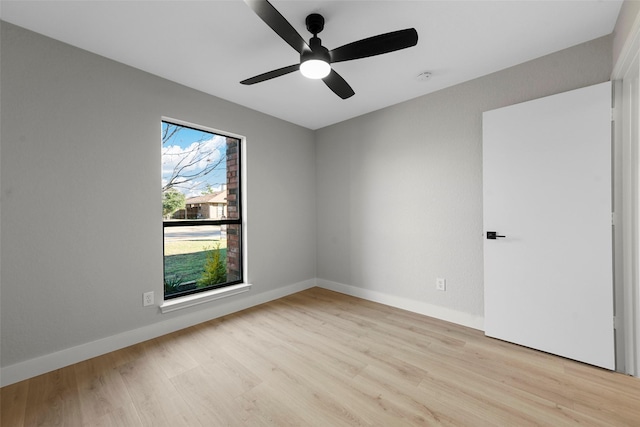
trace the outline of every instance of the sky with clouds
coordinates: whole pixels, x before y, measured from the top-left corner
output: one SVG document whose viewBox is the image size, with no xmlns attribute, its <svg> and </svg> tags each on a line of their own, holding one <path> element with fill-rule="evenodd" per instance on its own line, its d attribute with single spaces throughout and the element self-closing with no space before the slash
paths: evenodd
<svg viewBox="0 0 640 427">
<path fill-rule="evenodd" d="M 163 144 L 162 151 L 162 185 L 165 186 L 176 169 L 184 165 L 189 165 L 180 172 L 178 180 L 182 181 L 188 176 L 196 173 L 222 160 L 226 149 L 226 137 L 219 135 L 181 126 L 179 131 L 168 141 Z M 190 180 L 184 184 L 174 187 L 184 194 L 187 198 L 201 195 L 209 185 L 215 190 L 220 190 L 222 184 L 226 183 L 226 162 L 222 161 L 214 170 L 205 176 Z M 162 122 L 163 130 L 167 124 Z"/>
</svg>

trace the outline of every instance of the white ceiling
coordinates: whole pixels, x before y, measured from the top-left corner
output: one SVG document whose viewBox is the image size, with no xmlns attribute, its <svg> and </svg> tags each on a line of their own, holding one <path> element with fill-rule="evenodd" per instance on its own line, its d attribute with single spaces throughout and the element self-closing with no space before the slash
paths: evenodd
<svg viewBox="0 0 640 427">
<path fill-rule="evenodd" d="M 0 17 L 9 22 L 182 84 L 311 129 L 319 128 L 475 78 L 611 33 L 621 6 L 621 1 L 606 0 L 468 1 L 332 1 L 304 0 L 292 1 L 274 0 L 270 1 L 306 40 L 310 37 L 303 22 L 309 13 L 321 13 L 326 19 L 325 29 L 319 36 L 329 49 L 378 34 L 413 27 L 418 30 L 418 46 L 381 56 L 334 64 L 334 68 L 354 88 L 355 96 L 342 101 L 320 81 L 307 80 L 297 72 L 252 86 L 240 85 L 239 81 L 258 74 L 298 62 L 298 54 L 259 19 L 242 0 L 158 1 L 149 0 L 129 1 L 15 1 L 1 0 Z M 427 81 L 417 81 L 416 75 L 429 70 L 433 76 Z"/>
</svg>

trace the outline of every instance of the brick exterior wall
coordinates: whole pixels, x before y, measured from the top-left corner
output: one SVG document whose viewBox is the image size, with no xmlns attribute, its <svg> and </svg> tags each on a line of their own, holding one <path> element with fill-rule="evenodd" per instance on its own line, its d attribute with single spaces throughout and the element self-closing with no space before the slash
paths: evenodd
<svg viewBox="0 0 640 427">
<path fill-rule="evenodd" d="M 240 141 L 236 138 L 226 137 L 227 151 L 227 214 L 228 218 L 233 219 L 239 218 L 240 209 L 239 196 L 240 181 L 239 156 Z M 230 281 L 238 280 L 242 277 L 241 272 L 241 225 L 227 225 L 227 280 Z"/>
</svg>

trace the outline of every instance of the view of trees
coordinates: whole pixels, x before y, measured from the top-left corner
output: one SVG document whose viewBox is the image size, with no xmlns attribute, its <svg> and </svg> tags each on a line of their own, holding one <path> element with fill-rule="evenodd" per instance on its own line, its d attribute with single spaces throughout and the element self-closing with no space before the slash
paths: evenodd
<svg viewBox="0 0 640 427">
<path fill-rule="evenodd" d="M 224 169 L 226 160 L 225 138 L 217 135 L 202 131 L 195 131 L 186 127 L 162 121 L 162 138 L 163 184 L 162 189 L 163 193 L 173 189 L 180 191 L 185 194 L 194 193 L 198 194 L 211 188 L 211 182 L 207 182 L 205 178 L 217 170 Z M 192 133 L 186 137 L 186 144 L 180 136 L 188 132 Z"/>
<path fill-rule="evenodd" d="M 186 198 L 184 194 L 173 188 L 171 188 L 163 192 L 163 217 L 168 218 L 175 212 L 180 209 L 185 209 L 185 202 Z"/>
<path fill-rule="evenodd" d="M 222 189 L 222 185 L 227 183 L 226 164 L 227 141 L 225 136 L 163 121 L 162 126 L 162 179 L 164 232 L 164 282 L 165 298 L 198 288 L 209 288 L 227 282 L 227 242 L 220 226 L 201 224 L 182 225 L 172 221 L 173 215 L 178 211 L 186 208 L 186 200 L 191 197 L 209 194 L 214 194 Z"/>
</svg>

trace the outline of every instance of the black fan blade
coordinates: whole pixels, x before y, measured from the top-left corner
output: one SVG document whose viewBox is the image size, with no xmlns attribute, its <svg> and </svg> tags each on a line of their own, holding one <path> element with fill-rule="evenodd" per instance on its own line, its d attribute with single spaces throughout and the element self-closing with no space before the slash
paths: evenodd
<svg viewBox="0 0 640 427">
<path fill-rule="evenodd" d="M 355 93 L 348 83 L 334 70 L 332 69 L 330 73 L 327 77 L 323 78 L 324 83 L 337 95 L 342 99 L 346 99 L 354 95 Z"/>
<path fill-rule="evenodd" d="M 331 62 L 339 62 L 363 58 L 391 52 L 414 46 L 417 44 L 418 38 L 417 32 L 414 28 L 406 29 L 379 35 L 353 42 L 334 49 L 330 52 L 331 58 Z"/>
<path fill-rule="evenodd" d="M 310 50 L 306 42 L 286 19 L 266 0 L 244 0 L 247 5 L 272 29 L 284 40 L 300 54 L 304 50 Z"/>
<path fill-rule="evenodd" d="M 239 83 L 246 85 L 250 85 L 261 82 L 281 76 L 299 70 L 300 64 L 295 64 L 267 72 L 253 77 L 242 81 Z"/>
</svg>

